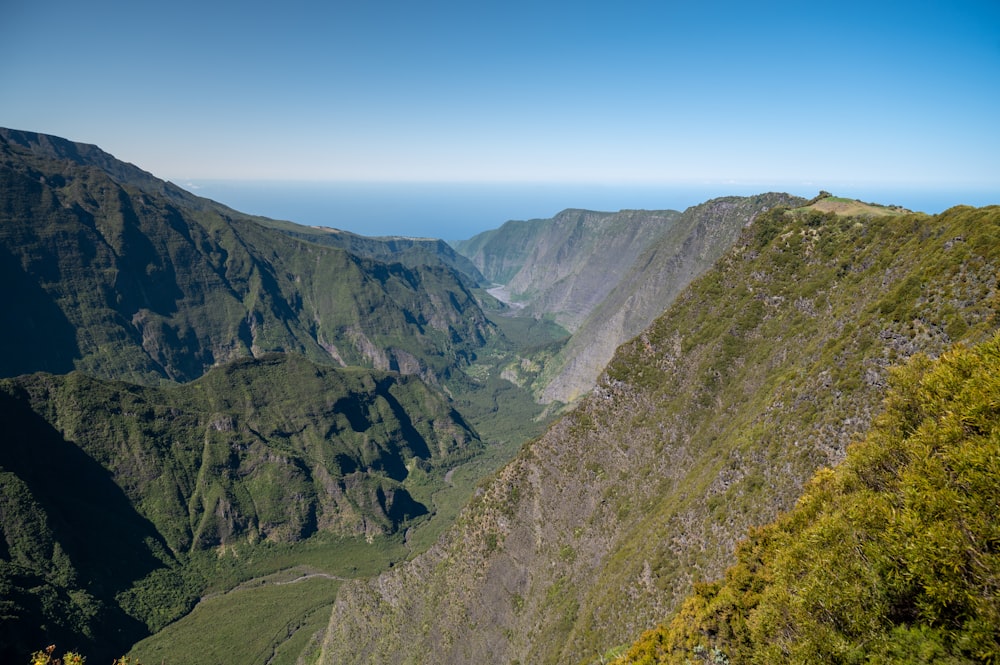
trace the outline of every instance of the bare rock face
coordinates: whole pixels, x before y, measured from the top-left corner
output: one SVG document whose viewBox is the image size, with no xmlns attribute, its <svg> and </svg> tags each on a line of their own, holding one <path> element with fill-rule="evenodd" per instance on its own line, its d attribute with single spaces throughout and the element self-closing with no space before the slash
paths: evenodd
<svg viewBox="0 0 1000 665">
<path fill-rule="evenodd" d="M 680 214 L 675 211 L 624 210 L 616 213 L 569 209 L 548 220 L 512 221 L 498 229 L 455 244 L 459 251 L 465 253 L 488 278 L 503 285 L 506 299 L 523 306 L 519 314 L 539 317 L 548 316 L 571 332 L 575 331 L 587 316 L 611 291 L 650 244 L 669 230 Z"/>
</svg>

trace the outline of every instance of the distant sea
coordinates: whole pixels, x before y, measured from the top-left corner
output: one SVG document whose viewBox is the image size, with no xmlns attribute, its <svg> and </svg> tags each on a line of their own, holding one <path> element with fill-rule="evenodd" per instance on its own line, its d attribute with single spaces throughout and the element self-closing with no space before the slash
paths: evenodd
<svg viewBox="0 0 1000 665">
<path fill-rule="evenodd" d="M 960 203 L 978 206 L 1000 203 L 1000 187 L 993 191 L 973 190 L 946 190 L 798 185 L 782 186 L 731 184 L 678 186 L 674 185 L 616 185 L 515 183 L 371 183 L 202 180 L 177 183 L 193 193 L 218 201 L 242 212 L 314 226 L 332 227 L 368 236 L 397 235 L 462 240 L 486 230 L 497 228 L 507 221 L 548 218 L 569 207 L 614 212 L 622 209 L 681 210 L 719 196 L 749 195 L 770 191 L 783 191 L 810 199 L 823 188 L 838 196 L 902 207 L 935 214 Z"/>
</svg>

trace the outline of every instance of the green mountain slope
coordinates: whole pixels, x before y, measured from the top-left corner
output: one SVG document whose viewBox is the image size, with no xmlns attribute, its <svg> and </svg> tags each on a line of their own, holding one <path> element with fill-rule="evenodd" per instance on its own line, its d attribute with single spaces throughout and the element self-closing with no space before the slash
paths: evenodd
<svg viewBox="0 0 1000 665">
<path fill-rule="evenodd" d="M 475 358 L 476 352 L 498 334 L 457 272 L 442 264 L 412 267 L 362 258 L 340 249 L 295 239 L 255 219 L 193 196 L 89 146 L 6 129 L 0 135 L 0 276 L 12 287 L 0 330 L 0 341 L 8 351 L 0 362 L 0 376 L 43 370 L 63 373 L 77 368 L 97 376 L 151 383 L 164 379 L 190 381 L 215 364 L 272 351 L 294 351 L 323 362 L 398 370 L 438 383 Z"/>
<path fill-rule="evenodd" d="M 297 355 L 272 354 L 216 368 L 190 384 L 153 387 L 94 379 L 77 372 L 64 376 L 38 374 L 0 381 L 0 398 L 8 434 L 0 450 L 0 471 L 3 475 L 0 552 L 4 583 L 15 591 L 5 613 L 24 634 L 41 640 L 92 635 L 101 654 L 116 646 L 119 655 L 144 633 L 101 632 L 101 627 L 145 623 L 155 628 L 190 608 L 162 579 L 169 573 L 179 580 L 197 577 L 191 558 L 206 550 L 251 552 L 250 546 L 298 542 L 317 534 L 373 538 L 419 522 L 435 508 L 416 499 L 409 488 L 427 497 L 429 473 L 440 488 L 445 470 L 466 458 L 478 439 L 440 394 L 415 378 L 367 370 L 320 367 Z M 200 591 L 195 578 L 185 593 Z"/>
<path fill-rule="evenodd" d="M 670 624 L 645 634 L 616 664 L 688 663 L 703 660 L 737 663 L 846 663 L 850 662 L 945 663 L 995 662 L 1000 656 L 1000 524 L 997 520 L 1000 502 L 1000 336 L 980 346 L 953 350 L 933 362 L 919 355 L 893 375 L 885 409 L 863 442 L 850 448 L 842 465 L 819 472 L 810 482 L 795 508 L 771 525 L 755 530 L 736 550 L 737 561 L 719 582 L 697 586 Z"/>
<path fill-rule="evenodd" d="M 517 344 L 559 343 L 544 326 L 493 325 L 470 288 L 483 278 L 441 241 L 348 238 L 330 242 L 335 234 L 243 214 L 195 196 L 88 145 L 39 134 L 0 129 L 0 277 L 8 288 L 0 317 L 1 375 L 0 408 L 10 436 L 0 443 L 0 587 L 3 591 L 0 660 L 18 660 L 51 641 L 82 647 L 92 658 L 111 660 L 140 638 L 189 612 L 198 596 L 310 561 L 310 570 L 339 577 L 373 574 L 428 546 L 468 496 L 477 479 L 506 461 L 523 439 L 539 430 L 538 405 L 494 370 Z M 294 624 L 318 608 L 288 604 L 290 614 L 270 613 L 281 626 Z"/>
<path fill-rule="evenodd" d="M 758 217 L 729 251 L 644 332 L 620 348 L 592 393 L 490 480 L 444 538 L 428 552 L 372 581 L 346 584 L 341 590 L 324 640 L 321 662 L 494 662 L 569 663 L 597 661 L 610 645 L 627 643 L 679 605 L 696 579 L 720 576 L 747 528 L 772 521 L 778 512 L 791 507 L 814 470 L 840 462 L 849 443 L 868 429 L 884 395 L 889 367 L 920 351 L 936 356 L 957 341 L 984 341 L 997 328 L 1000 299 L 996 277 L 1000 256 L 1000 208 L 955 208 L 938 216 L 854 217 L 776 209 Z"/>
</svg>

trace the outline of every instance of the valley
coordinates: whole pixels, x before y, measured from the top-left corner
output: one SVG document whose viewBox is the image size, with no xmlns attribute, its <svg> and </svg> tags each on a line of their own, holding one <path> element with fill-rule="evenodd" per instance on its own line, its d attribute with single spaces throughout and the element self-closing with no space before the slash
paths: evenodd
<svg viewBox="0 0 1000 665">
<path fill-rule="evenodd" d="M 11 287 L 0 330 L 0 409 L 8 426 L 0 451 L 0 659 L 17 662 L 50 642 L 85 652 L 93 663 L 127 654 L 144 663 L 520 663 L 677 662 L 718 652 L 751 662 L 749 639 L 766 648 L 773 625 L 729 613 L 726 586 L 749 562 L 746 538 L 786 514 L 850 457 L 897 395 L 899 366 L 977 362 L 952 350 L 958 343 L 990 358 L 1000 322 L 1000 207 L 960 207 L 932 216 L 822 193 L 811 201 L 780 193 L 714 199 L 682 211 L 564 211 L 552 218 L 510 222 L 462 242 L 364 236 L 247 215 L 182 190 L 96 148 L 55 137 L 0 129 L 0 274 Z M 966 662 L 989 662 L 990 639 L 970 628 L 964 642 L 935 631 L 933 648 Z M 995 410 L 995 385 L 980 371 L 964 394 L 986 395 L 968 419 Z M 995 507 L 995 474 L 985 473 L 968 500 Z M 994 620 L 995 602 L 969 603 L 970 617 Z M 989 586 L 1000 568 L 989 558 L 975 578 Z M 897 650 L 892 625 L 877 637 L 883 654 Z M 995 443 L 994 420 L 982 415 L 983 440 Z M 968 545 L 989 552 L 985 525 Z M 745 614 L 771 605 L 755 599 L 738 608 Z"/>
</svg>

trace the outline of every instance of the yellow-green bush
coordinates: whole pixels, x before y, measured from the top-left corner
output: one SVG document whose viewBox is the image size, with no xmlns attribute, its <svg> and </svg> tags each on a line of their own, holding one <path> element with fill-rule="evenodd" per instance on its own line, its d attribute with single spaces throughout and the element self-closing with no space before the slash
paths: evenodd
<svg viewBox="0 0 1000 665">
<path fill-rule="evenodd" d="M 772 525 L 753 531 L 737 552 L 737 562 L 719 582 L 699 585 L 668 624 L 648 632 L 616 663 L 634 664 L 702 662 L 761 663 L 1000 663 L 1000 465 L 1000 335 L 972 349 L 957 347 L 934 362 L 920 355 L 895 372 L 885 410 L 864 441 L 851 448 L 845 461 L 834 470 L 823 470 L 813 478 L 795 508 Z"/>
</svg>

